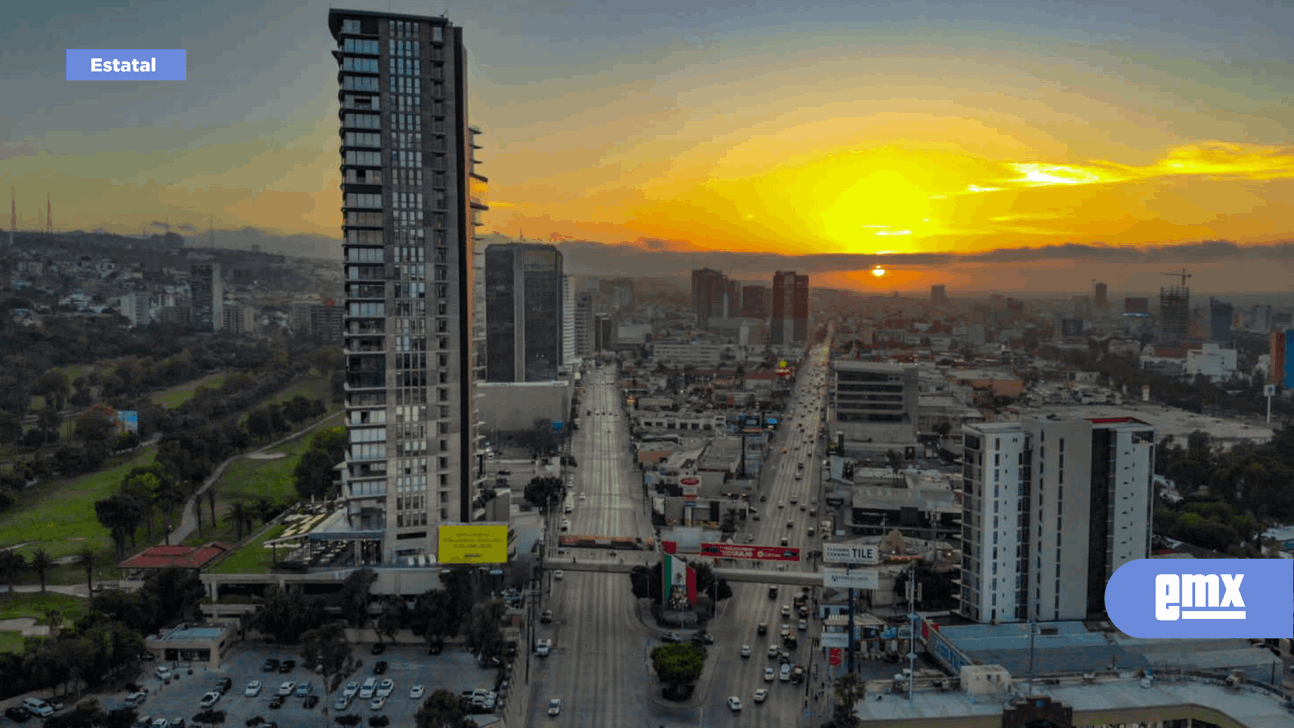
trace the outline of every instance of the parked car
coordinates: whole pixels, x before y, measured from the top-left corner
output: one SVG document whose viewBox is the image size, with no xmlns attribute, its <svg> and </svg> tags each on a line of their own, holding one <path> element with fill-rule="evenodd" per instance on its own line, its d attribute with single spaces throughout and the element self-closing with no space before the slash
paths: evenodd
<svg viewBox="0 0 1294 728">
<path fill-rule="evenodd" d="M 384 661 L 377 661 L 374 666 L 374 674 L 379 675 L 385 674 L 388 668 L 388 662 Z"/>
<path fill-rule="evenodd" d="M 384 643 L 378 642 L 373 645 L 371 649 L 371 655 L 379 655 L 384 653 L 386 647 Z"/>
<path fill-rule="evenodd" d="M 281 708 L 284 701 L 283 696 L 276 694 L 271 700 L 269 704 L 269 708 L 276 709 Z"/>
<path fill-rule="evenodd" d="M 165 682 L 170 680 L 172 674 L 170 668 L 167 666 L 163 665 L 155 668 L 155 675 L 157 677 Z"/>
<path fill-rule="evenodd" d="M 307 681 L 297 685 L 294 692 L 296 697 L 305 697 L 313 692 L 313 686 L 311 682 Z"/>
<path fill-rule="evenodd" d="M 21 723 L 26 721 L 32 716 L 21 706 L 13 706 L 5 710 L 4 716 L 14 722 Z"/>
<path fill-rule="evenodd" d="M 340 712 L 348 709 L 351 702 L 352 698 L 342 694 L 334 701 L 333 709 Z"/>
<path fill-rule="evenodd" d="M 259 695 L 264 685 L 258 680 L 251 680 L 248 684 L 244 692 L 245 697 L 255 697 Z"/>
<path fill-rule="evenodd" d="M 303 702 L 303 707 L 306 709 L 311 709 L 315 707 L 319 701 L 319 696 L 312 694 L 307 696 Z"/>
<path fill-rule="evenodd" d="M 360 691 L 360 684 L 356 681 L 350 681 L 345 687 L 342 694 L 348 699 L 352 698 Z"/>
<path fill-rule="evenodd" d="M 210 709 L 217 702 L 218 702 L 221 696 L 218 692 L 213 691 L 205 694 L 200 701 L 199 705 L 202 710 Z"/>
<path fill-rule="evenodd" d="M 278 696 L 286 697 L 291 695 L 295 689 L 296 686 L 294 682 L 288 681 L 284 681 L 280 686 L 277 692 Z"/>
<path fill-rule="evenodd" d="M 388 699 L 384 697 L 374 697 L 370 702 L 369 706 L 370 710 L 375 711 L 383 710 Z"/>
<path fill-rule="evenodd" d="M 263 663 L 263 671 L 268 672 L 274 672 L 278 670 L 279 662 L 276 658 L 266 658 Z"/>
<path fill-rule="evenodd" d="M 222 695 L 232 688 L 232 679 L 228 677 L 222 677 L 218 679 L 214 690 L 221 693 Z"/>
<path fill-rule="evenodd" d="M 385 698 L 390 696 L 394 690 L 394 684 L 392 679 L 385 679 L 380 682 L 375 693 L 377 697 L 381 697 Z"/>
<path fill-rule="evenodd" d="M 678 635 L 672 632 L 666 632 L 661 636 L 661 640 L 666 643 L 675 643 L 681 641 Z"/>
<path fill-rule="evenodd" d="M 424 696 L 425 692 L 425 687 L 422 685 L 414 685 L 410 691 L 410 699 L 420 699 Z"/>
<path fill-rule="evenodd" d="M 22 706 L 27 712 L 36 717 L 44 718 L 53 714 L 54 710 L 52 706 L 44 700 L 37 698 L 27 698 L 22 701 Z"/>
<path fill-rule="evenodd" d="M 142 705 L 147 700 L 147 694 L 142 692 L 136 691 L 128 694 L 125 698 L 124 702 L 129 708 L 136 709 Z"/>
<path fill-rule="evenodd" d="M 370 677 L 365 680 L 358 694 L 360 699 L 367 700 L 372 698 L 376 689 L 378 679 Z"/>
<path fill-rule="evenodd" d="M 280 662 L 279 667 L 279 672 L 283 674 L 291 672 L 296 667 L 296 661 L 293 659 L 285 659 Z"/>
</svg>

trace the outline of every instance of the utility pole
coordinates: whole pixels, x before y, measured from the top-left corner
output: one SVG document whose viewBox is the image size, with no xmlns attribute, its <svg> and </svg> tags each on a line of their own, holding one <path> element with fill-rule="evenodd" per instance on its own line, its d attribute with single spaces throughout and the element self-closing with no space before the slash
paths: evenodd
<svg viewBox="0 0 1294 728">
<path fill-rule="evenodd" d="M 1033 696 L 1034 678 L 1034 648 L 1036 631 L 1036 622 L 1033 618 L 1029 620 L 1030 646 L 1029 678 L 1028 683 L 1029 696 Z"/>
<path fill-rule="evenodd" d="M 908 585 L 909 611 L 910 633 L 908 658 L 909 664 L 909 683 L 908 692 L 910 705 L 913 700 L 915 673 L 915 661 L 916 657 L 915 646 L 918 616 L 915 611 L 915 601 L 917 589 L 916 580 L 916 560 L 912 560 L 912 570 Z"/>
</svg>

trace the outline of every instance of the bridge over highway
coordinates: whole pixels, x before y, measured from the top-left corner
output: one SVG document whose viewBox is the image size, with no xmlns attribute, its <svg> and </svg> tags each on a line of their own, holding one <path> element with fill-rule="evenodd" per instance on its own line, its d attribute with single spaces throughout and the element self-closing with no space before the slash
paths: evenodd
<svg viewBox="0 0 1294 728">
<path fill-rule="evenodd" d="M 731 582 L 775 584 L 780 585 L 823 586 L 823 574 L 819 572 L 786 572 L 761 568 L 737 568 L 721 567 L 713 569 L 716 575 Z M 560 558 L 547 560 L 547 569 L 553 570 L 612 573 L 629 573 L 636 565 L 651 565 L 638 562 L 619 563 L 614 561 L 582 561 L 567 562 Z"/>
</svg>

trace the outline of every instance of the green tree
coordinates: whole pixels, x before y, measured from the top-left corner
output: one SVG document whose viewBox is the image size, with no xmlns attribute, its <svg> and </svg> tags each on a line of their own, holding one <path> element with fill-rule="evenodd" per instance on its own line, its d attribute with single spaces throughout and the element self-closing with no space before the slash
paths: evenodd
<svg viewBox="0 0 1294 728">
<path fill-rule="evenodd" d="M 47 578 L 49 571 L 54 565 L 54 560 L 44 548 L 38 547 L 32 552 L 30 562 L 31 568 L 37 573 L 41 586 L 41 592 L 46 593 Z"/>
<path fill-rule="evenodd" d="M 8 596 L 12 599 L 14 594 L 13 587 L 14 579 L 26 568 L 26 561 L 24 556 L 13 548 L 6 548 L 0 552 L 0 578 L 3 578 L 8 588 Z"/>
<path fill-rule="evenodd" d="M 705 654 L 701 648 L 691 644 L 678 643 L 660 646 L 652 650 L 651 657 L 653 667 L 660 680 L 676 689 L 682 686 L 695 683 L 699 678 L 704 668 Z"/>
<path fill-rule="evenodd" d="M 251 531 L 251 511 L 244 502 L 239 501 L 232 504 L 227 518 L 232 521 L 236 527 L 237 535 L 237 540 L 242 541 L 244 527 Z"/>
<path fill-rule="evenodd" d="M 116 549 L 118 559 L 124 558 L 126 540 L 133 537 L 133 533 L 142 512 L 142 506 L 138 505 L 130 496 L 119 493 L 94 503 L 94 508 L 98 521 L 108 530 Z"/>
<path fill-rule="evenodd" d="M 858 724 L 859 720 L 855 713 L 855 705 L 865 697 L 865 684 L 857 675 L 847 674 L 836 679 L 833 685 L 836 698 L 836 703 L 833 710 L 833 723 L 840 728 L 853 728 Z"/>
<path fill-rule="evenodd" d="M 551 507 L 559 504 L 564 496 L 565 489 L 561 479 L 557 477 L 541 476 L 533 478 L 524 488 L 524 498 L 531 503 L 540 507 Z"/>
<path fill-rule="evenodd" d="M 118 422 L 114 409 L 105 405 L 96 405 L 88 409 L 77 418 L 75 434 L 85 443 L 92 444 L 106 445 L 110 436 L 116 428 Z"/>
<path fill-rule="evenodd" d="M 272 586 L 267 591 L 261 606 L 253 616 L 252 623 L 255 628 L 275 641 L 284 644 L 297 644 L 303 634 L 324 624 L 327 620 L 322 604 L 318 601 L 307 603 L 300 591 L 293 589 L 282 590 Z"/>
<path fill-rule="evenodd" d="M 299 497 L 305 501 L 313 497 L 326 498 L 332 493 L 334 481 L 334 467 L 344 459 L 348 440 L 346 427 L 331 427 L 319 430 L 312 438 L 310 447 L 300 460 L 294 472 L 295 486 Z"/>
<path fill-rule="evenodd" d="M 404 622 L 406 609 L 402 599 L 393 595 L 388 595 L 382 599 L 380 612 L 376 620 L 376 632 L 380 643 L 384 635 L 389 640 L 393 641 L 396 633 Z"/>
<path fill-rule="evenodd" d="M 415 716 L 415 722 L 416 728 L 471 728 L 476 725 L 468 715 L 457 695 L 445 689 L 437 689 L 431 693 L 419 708 Z"/>
<path fill-rule="evenodd" d="M 369 621 L 368 605 L 371 588 L 377 577 L 376 573 L 371 569 L 364 568 L 354 571 L 346 577 L 341 590 L 341 606 L 344 618 L 349 625 L 354 628 L 363 628 Z"/>
<path fill-rule="evenodd" d="M 500 600 L 473 604 L 466 626 L 465 645 L 469 651 L 487 661 L 503 656 L 505 647 L 502 630 L 502 621 L 507 606 Z"/>
<path fill-rule="evenodd" d="M 338 622 L 329 622 L 302 634 L 299 653 L 307 666 L 318 666 L 322 675 L 325 694 L 324 703 L 326 711 L 331 704 L 329 697 L 333 684 L 333 676 L 341 674 L 352 655 L 352 648 L 346 638 L 345 629 Z"/>
</svg>

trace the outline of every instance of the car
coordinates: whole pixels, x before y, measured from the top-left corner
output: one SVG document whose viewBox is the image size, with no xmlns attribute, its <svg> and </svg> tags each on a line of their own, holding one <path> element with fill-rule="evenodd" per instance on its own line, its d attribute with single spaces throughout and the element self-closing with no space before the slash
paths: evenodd
<svg viewBox="0 0 1294 728">
<path fill-rule="evenodd" d="M 228 677 L 221 677 L 217 682 L 214 690 L 221 693 L 222 695 L 232 688 L 232 679 Z"/>
<path fill-rule="evenodd" d="M 278 670 L 279 664 L 278 660 L 274 658 L 266 658 L 263 663 L 263 672 L 274 672 Z"/>
<path fill-rule="evenodd" d="M 556 716 L 560 714 L 562 706 L 562 700 L 559 698 L 552 698 L 549 702 L 547 711 L 549 716 Z"/>
<path fill-rule="evenodd" d="M 376 678 L 370 678 L 366 679 L 358 693 L 359 698 L 366 700 L 371 699 L 374 695 L 377 684 Z"/>
<path fill-rule="evenodd" d="M 798 631 L 807 631 L 807 620 L 801 618 L 798 622 Z"/>
<path fill-rule="evenodd" d="M 779 681 L 789 682 L 792 670 L 792 666 L 788 663 L 782 663 L 779 675 Z"/>
<path fill-rule="evenodd" d="M 779 635 L 784 639 L 790 636 L 791 631 L 789 625 L 783 624 L 780 629 Z"/>
<path fill-rule="evenodd" d="M 760 502 L 767 502 L 767 498 L 768 499 L 766 494 L 762 494 L 760 498 Z"/>
<path fill-rule="evenodd" d="M 778 595 L 778 588 L 775 586 L 770 586 L 768 590 L 768 595 L 770 599 L 776 599 Z"/>
<path fill-rule="evenodd" d="M 775 644 L 769 644 L 768 654 L 767 652 L 769 658 L 776 658 L 780 651 L 780 647 Z"/>
<path fill-rule="evenodd" d="M 202 710 L 210 709 L 221 697 L 220 693 L 212 691 L 205 694 L 200 701 L 199 705 Z"/>
<path fill-rule="evenodd" d="M 334 701 L 333 708 L 337 711 L 343 711 L 348 709 L 352 698 L 342 694 Z"/>
<path fill-rule="evenodd" d="M 579 500 L 584 501 L 582 500 L 586 500 L 586 496 L 584 493 L 580 493 L 579 496 Z"/>
<path fill-rule="evenodd" d="M 785 503 L 783 501 L 779 501 L 778 504 L 778 508 L 781 509 L 785 507 Z"/>
<path fill-rule="evenodd" d="M 564 532 L 569 530 L 571 526 L 571 523 L 569 519 L 563 519 L 561 523 L 560 530 Z"/>
<path fill-rule="evenodd" d="M 678 635 L 672 632 L 666 632 L 661 636 L 661 640 L 666 643 L 676 643 L 680 641 L 680 639 Z"/>
<path fill-rule="evenodd" d="M 742 658 L 749 658 L 751 655 L 751 649 L 749 645 L 743 645 L 741 648 L 740 654 Z"/>
<path fill-rule="evenodd" d="M 706 632 L 696 632 L 691 637 L 691 641 L 695 644 L 714 644 L 714 637 Z"/>
<path fill-rule="evenodd" d="M 287 697 L 291 695 L 295 689 L 296 686 L 294 682 L 288 681 L 284 681 L 280 686 L 277 692 L 277 696 Z"/>
<path fill-rule="evenodd" d="M 22 702 L 22 707 L 33 716 L 42 718 L 50 716 L 54 713 L 54 709 L 50 704 L 43 700 L 38 698 L 25 698 Z"/>
<path fill-rule="evenodd" d="M 553 578 L 558 581 L 563 580 L 564 576 L 563 570 L 555 570 L 553 576 Z"/>
<path fill-rule="evenodd" d="M 763 636 L 767 634 L 768 630 L 768 626 L 767 622 L 760 622 L 757 629 L 757 633 L 759 636 Z"/>
<path fill-rule="evenodd" d="M 734 712 L 738 712 L 742 709 L 742 705 L 740 699 L 735 696 L 730 696 L 727 700 L 727 704 L 730 709 Z"/>
<path fill-rule="evenodd" d="M 761 688 L 754 691 L 754 702 L 759 703 L 763 703 L 766 699 L 768 695 L 768 690 Z"/>
<path fill-rule="evenodd" d="M 384 643 L 378 642 L 373 645 L 370 651 L 371 655 L 379 655 L 385 652 L 386 647 Z"/>
<path fill-rule="evenodd" d="M 311 682 L 307 681 L 297 685 L 294 693 L 296 697 L 305 697 L 309 695 L 313 692 L 313 686 Z"/>
<path fill-rule="evenodd" d="M 312 694 L 307 696 L 303 702 L 303 707 L 306 709 L 311 709 L 315 707 L 319 702 L 319 696 Z"/>
<path fill-rule="evenodd" d="M 269 707 L 273 709 L 278 709 L 282 706 L 284 701 L 284 697 L 279 695 L 274 695 L 269 704 Z"/>
<path fill-rule="evenodd" d="M 352 698 L 360 691 L 360 684 L 356 681 L 350 681 L 345 687 L 342 694 L 348 699 Z"/>
<path fill-rule="evenodd" d="M 20 723 L 28 720 L 31 716 L 31 714 L 21 706 L 13 706 L 6 709 L 4 712 L 5 717 L 14 722 Z"/>
<path fill-rule="evenodd" d="M 152 728 L 169 728 L 170 723 L 167 719 L 161 718 L 157 718 L 152 721 Z"/>
<path fill-rule="evenodd" d="M 791 613 L 791 607 L 787 604 L 783 604 L 781 607 L 781 615 L 784 617 L 789 617 Z"/>
<path fill-rule="evenodd" d="M 385 661 L 377 661 L 374 666 L 374 674 L 379 675 L 385 674 L 388 668 L 388 663 Z"/>
<path fill-rule="evenodd" d="M 497 471 L 498 475 L 508 476 L 512 474 L 512 471 L 508 469 L 501 469 Z"/>
<path fill-rule="evenodd" d="M 547 609 L 542 612 L 541 617 L 541 623 L 551 623 L 553 620 L 553 613 L 551 609 Z"/>
<path fill-rule="evenodd" d="M 550 654 L 552 646 L 552 639 L 539 639 L 536 644 L 536 656 L 545 657 Z"/>
<path fill-rule="evenodd" d="M 425 692 L 425 687 L 422 685 L 414 685 L 410 691 L 409 697 L 412 699 L 420 699 L 424 696 Z"/>
<path fill-rule="evenodd" d="M 172 674 L 170 669 L 168 666 L 162 665 L 155 668 L 155 676 L 164 681 L 170 681 Z"/>
<path fill-rule="evenodd" d="M 384 709 L 388 698 L 382 697 L 375 697 L 370 701 L 369 706 L 370 710 L 377 711 Z"/>
<path fill-rule="evenodd" d="M 388 678 L 381 681 L 381 682 L 377 688 L 375 693 L 377 697 L 388 697 L 394 692 L 394 684 L 393 680 Z"/>
<path fill-rule="evenodd" d="M 282 675 L 290 672 L 296 667 L 296 661 L 293 659 L 285 659 L 280 662 L 279 667 L 279 671 Z"/>
</svg>

